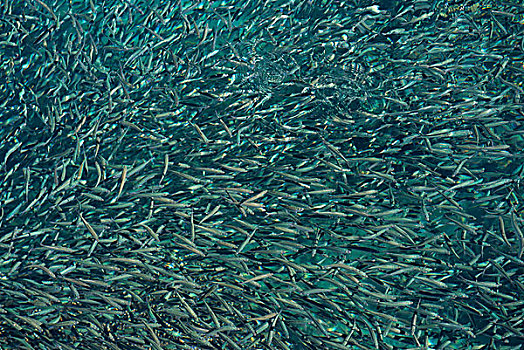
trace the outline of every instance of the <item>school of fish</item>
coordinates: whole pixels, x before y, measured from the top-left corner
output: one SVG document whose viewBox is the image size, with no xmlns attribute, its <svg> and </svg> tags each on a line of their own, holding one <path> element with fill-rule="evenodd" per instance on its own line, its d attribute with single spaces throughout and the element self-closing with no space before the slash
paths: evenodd
<svg viewBox="0 0 524 350">
<path fill-rule="evenodd" d="M 309 0 L 166 0 L 16 0 L 0 2 L 0 349 L 386 349 L 522 349 L 524 331 L 524 4 L 515 0 Z"/>
</svg>

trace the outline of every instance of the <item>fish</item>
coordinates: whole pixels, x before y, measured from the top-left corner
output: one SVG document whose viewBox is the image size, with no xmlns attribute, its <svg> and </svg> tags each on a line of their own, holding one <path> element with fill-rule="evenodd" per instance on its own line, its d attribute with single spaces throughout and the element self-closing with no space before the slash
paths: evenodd
<svg viewBox="0 0 524 350">
<path fill-rule="evenodd" d="M 383 1 L 349 10 L 344 2 L 274 2 L 247 0 L 218 3 L 171 1 L 143 6 L 126 1 L 110 0 L 103 9 L 91 1 L 65 9 L 58 1 L 25 3 L 20 13 L 14 3 L 4 5 L 2 45 L 4 83 L 0 124 L 0 245 L 7 251 L 0 264 L 0 347 L 83 347 L 102 342 L 108 347 L 205 348 L 340 349 L 401 347 L 516 347 L 524 331 L 519 320 L 523 287 L 517 273 L 523 264 L 521 133 L 522 59 L 521 6 L 516 4 L 404 3 Z"/>
</svg>

